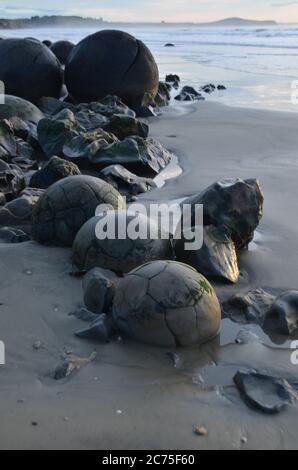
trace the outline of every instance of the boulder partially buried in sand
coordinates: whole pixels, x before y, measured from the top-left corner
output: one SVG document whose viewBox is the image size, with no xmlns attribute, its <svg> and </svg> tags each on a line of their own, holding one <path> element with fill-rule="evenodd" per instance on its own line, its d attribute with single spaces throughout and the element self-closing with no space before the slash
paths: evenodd
<svg viewBox="0 0 298 470">
<path fill-rule="evenodd" d="M 121 333 L 141 342 L 154 345 L 170 347 L 177 346 L 188 346 L 196 344 L 201 344 L 215 337 L 219 332 L 221 316 L 220 306 L 216 295 L 212 287 L 206 279 L 192 268 L 186 265 L 172 261 L 155 261 L 144 265 L 131 272 L 121 281 L 114 298 L 112 312 L 114 321 Z"/>
<path fill-rule="evenodd" d="M 60 64 L 58 60 L 47 46 L 38 41 L 27 39 L 6 39 L 0 42 L 0 79 L 5 83 L 5 90 L 7 94 L 16 96 L 35 102 L 43 96 L 48 96 L 59 97 L 63 82 L 63 72 Z"/>
<path fill-rule="evenodd" d="M 87 271 L 95 267 L 105 268 L 115 272 L 126 273 L 135 268 L 149 261 L 160 259 L 169 259 L 173 258 L 170 240 L 165 237 L 163 238 L 158 226 L 154 221 L 141 214 L 131 214 L 125 211 L 110 211 L 105 214 L 100 215 L 93 218 L 85 223 L 78 233 L 74 241 L 72 260 L 74 266 L 80 271 Z M 130 230 L 135 229 L 140 236 L 132 236 Z"/>
<path fill-rule="evenodd" d="M 37 241 L 44 244 L 62 246 L 72 246 L 73 241 L 77 233 L 84 223 L 94 216 L 97 206 L 101 204 L 106 204 L 115 209 L 122 209 L 125 205 L 124 201 L 120 194 L 110 185 L 102 180 L 91 176 L 80 175 L 78 176 L 70 176 L 59 181 L 50 187 L 39 200 L 33 211 L 32 218 L 32 230 L 33 238 Z"/>
<path fill-rule="evenodd" d="M 147 92 L 154 98 L 157 94 L 159 82 L 159 75 L 156 63 L 150 51 L 143 43 L 127 33 L 114 30 L 104 30 L 91 35 L 82 40 L 72 51 L 66 64 L 65 73 L 65 82 L 71 96 L 78 102 L 86 102 L 95 101 L 111 94 L 118 96 L 133 109 L 137 111 L 141 108 L 144 96 Z"/>
</svg>

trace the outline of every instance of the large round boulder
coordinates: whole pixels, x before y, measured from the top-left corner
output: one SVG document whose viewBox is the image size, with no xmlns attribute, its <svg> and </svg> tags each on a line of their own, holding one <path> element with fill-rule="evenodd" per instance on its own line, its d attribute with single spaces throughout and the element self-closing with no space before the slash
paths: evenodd
<svg viewBox="0 0 298 470">
<path fill-rule="evenodd" d="M 71 52 L 74 47 L 74 45 L 71 41 L 62 40 L 56 42 L 50 46 L 51 51 L 53 52 L 63 66 L 66 62 Z"/>
<path fill-rule="evenodd" d="M 14 118 L 20 119 L 28 124 L 37 125 L 40 120 L 44 118 L 43 114 L 35 105 L 28 101 L 19 97 L 9 95 L 5 95 L 5 102 L 0 107 L 0 119 L 6 119 L 10 120 Z"/>
<path fill-rule="evenodd" d="M 135 268 L 149 261 L 160 259 L 169 259 L 173 258 L 171 242 L 164 234 L 163 237 L 156 222 L 141 214 L 132 214 L 124 210 L 118 211 L 111 211 L 97 216 L 87 221 L 77 234 L 73 246 L 73 252 L 72 261 L 74 266 L 81 271 L 87 271 L 95 267 L 101 267 L 119 273 L 126 273 Z"/>
<path fill-rule="evenodd" d="M 121 98 L 127 105 L 136 110 L 140 108 L 145 94 L 149 94 L 154 98 L 157 94 L 159 83 L 159 74 L 157 65 L 151 53 L 144 43 L 125 32 L 113 30 L 103 30 L 87 37 L 74 47 L 67 61 L 65 71 L 65 83 L 70 94 L 76 101 L 83 102 L 96 101 L 108 95 L 115 95 Z"/>
<path fill-rule="evenodd" d="M 38 41 L 30 39 L 6 39 L 0 42 L 0 79 L 5 83 L 5 93 L 17 96 L 36 103 L 38 99 L 44 96 L 50 96 L 59 98 L 63 82 L 63 72 L 60 64 L 58 60 L 48 47 Z"/>
<path fill-rule="evenodd" d="M 60 246 L 71 246 L 78 231 L 86 221 L 93 217 L 98 206 L 104 203 L 114 209 L 122 209 L 125 205 L 123 198 L 112 186 L 100 179 L 91 176 L 83 175 L 77 176 L 70 176 L 59 181 L 49 187 L 41 197 L 33 210 L 32 219 L 32 234 L 34 239 L 39 242 L 44 244 Z"/>
<path fill-rule="evenodd" d="M 121 333 L 138 341 L 154 345 L 170 347 L 177 346 L 187 346 L 204 343 L 214 338 L 219 332 L 221 317 L 221 311 L 218 299 L 212 287 L 206 279 L 195 270 L 187 265 L 172 261 L 155 261 L 144 265 L 132 271 L 122 280 L 118 287 L 114 298 L 112 311 L 113 319 Z"/>
</svg>

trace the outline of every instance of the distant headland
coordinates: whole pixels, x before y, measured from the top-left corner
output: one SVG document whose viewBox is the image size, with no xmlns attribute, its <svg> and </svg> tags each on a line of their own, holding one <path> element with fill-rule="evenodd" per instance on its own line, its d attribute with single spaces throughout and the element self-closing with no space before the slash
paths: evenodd
<svg viewBox="0 0 298 470">
<path fill-rule="evenodd" d="M 106 24 L 132 24 L 125 22 L 108 22 L 103 20 L 103 18 L 97 18 L 74 16 L 51 15 L 53 16 L 34 16 L 30 18 L 12 19 L 0 19 L 0 29 L 14 29 L 31 28 L 54 27 L 93 27 L 102 26 Z M 183 24 L 194 25 L 202 27 L 238 27 L 261 26 L 265 27 L 278 25 L 278 23 L 274 21 L 265 21 L 244 19 L 235 17 L 212 22 L 198 23 L 180 23 Z M 148 25 L 161 24 L 165 26 L 169 26 L 177 24 L 163 21 L 159 23 L 147 23 L 141 22 L 137 24 L 146 24 Z"/>
</svg>

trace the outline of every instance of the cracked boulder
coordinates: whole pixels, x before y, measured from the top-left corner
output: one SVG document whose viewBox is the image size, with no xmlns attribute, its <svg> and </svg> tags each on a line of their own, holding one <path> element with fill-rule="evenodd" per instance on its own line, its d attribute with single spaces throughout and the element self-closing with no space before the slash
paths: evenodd
<svg viewBox="0 0 298 470">
<path fill-rule="evenodd" d="M 61 179 L 69 176 L 80 175 L 81 173 L 78 167 L 73 163 L 63 159 L 54 156 L 38 171 L 32 175 L 29 185 L 34 188 L 46 189 L 53 184 Z"/>
<path fill-rule="evenodd" d="M 239 272 L 237 255 L 234 243 L 223 233 L 213 226 L 204 227 L 204 233 L 203 244 L 201 248 L 197 250 L 185 250 L 185 244 L 191 241 L 186 240 L 184 235 L 180 240 L 175 240 L 175 252 L 177 260 L 186 263 L 193 267 L 199 272 L 209 279 L 220 280 L 220 281 L 236 283 L 239 277 Z"/>
<path fill-rule="evenodd" d="M 59 98 L 63 82 L 63 72 L 60 64 L 58 60 L 50 50 L 41 42 L 30 39 L 21 39 L 16 38 L 12 39 L 7 39 L 0 41 L 0 78 L 5 84 L 6 94 L 20 97 L 32 102 L 36 102 L 43 96 L 51 96 Z"/>
<path fill-rule="evenodd" d="M 43 114 L 35 105 L 28 101 L 18 97 L 9 95 L 5 95 L 5 103 L 0 105 L 0 120 L 5 119 L 10 121 L 15 132 L 19 137 L 25 137 L 31 129 L 36 127 L 38 123 L 44 116 Z"/>
<path fill-rule="evenodd" d="M 70 176 L 59 181 L 48 188 L 39 200 L 34 208 L 32 216 L 32 226 L 33 238 L 37 241 L 43 244 L 62 246 L 71 246 L 78 232 L 85 222 L 94 216 L 96 210 L 99 205 L 104 204 L 109 206 L 113 209 L 123 209 L 125 205 L 124 201 L 120 194 L 110 185 L 101 179 L 85 175 L 80 175 L 76 176 Z"/>
<path fill-rule="evenodd" d="M 51 44 L 50 49 L 57 58 L 62 65 L 66 65 L 65 64 L 70 54 L 74 47 L 74 45 L 72 42 L 65 40 L 62 40 L 58 41 L 54 42 L 56 43 Z"/>
<path fill-rule="evenodd" d="M 263 327 L 266 332 L 273 333 L 290 336 L 298 333 L 298 291 L 287 291 L 275 299 L 267 313 L 265 319 Z"/>
<path fill-rule="evenodd" d="M 127 197 L 131 197 L 149 191 L 157 186 L 153 179 L 138 176 L 129 171 L 121 165 L 112 165 L 105 168 L 100 172 L 100 176 L 114 187 L 123 195 Z"/>
<path fill-rule="evenodd" d="M 172 261 L 155 261 L 143 265 L 132 271 L 122 279 L 114 297 L 112 314 L 115 323 L 122 334 L 141 342 L 153 345 L 168 347 L 182 347 L 205 343 L 215 337 L 219 332 L 221 316 L 220 306 L 216 295 L 212 287 L 206 279 L 194 269 L 184 264 Z"/>
<path fill-rule="evenodd" d="M 20 192 L 25 188 L 25 184 L 24 175 L 22 171 L 18 166 L 13 164 L 9 164 L 2 160 L 0 160 L 0 191 L 4 194 L 7 201 L 9 201 L 17 197 Z"/>
<path fill-rule="evenodd" d="M 126 273 L 140 265 L 149 261 L 160 259 L 168 259 L 172 258 L 172 249 L 170 239 L 161 233 L 157 224 L 142 214 L 133 214 L 122 210 L 124 211 L 111 211 L 95 217 L 87 221 L 79 231 L 74 241 L 73 248 L 72 260 L 74 267 L 81 271 L 87 271 L 95 267 L 99 267 L 119 273 Z"/>
<path fill-rule="evenodd" d="M 70 95 L 78 102 L 88 103 L 103 98 L 107 95 L 115 95 L 120 97 L 128 106 L 137 111 L 141 106 L 144 95 L 148 93 L 154 98 L 158 92 L 159 74 L 157 65 L 150 51 L 142 42 L 125 32 L 113 30 L 102 30 L 83 39 L 72 51 L 65 66 L 65 82 Z"/>
<path fill-rule="evenodd" d="M 249 179 L 245 180 L 239 179 L 227 179 L 213 184 L 202 192 L 183 201 L 183 204 L 188 204 L 192 205 L 192 214 L 193 218 L 192 223 L 195 223 L 195 207 L 197 203 L 203 205 L 204 213 L 204 225 L 212 225 L 221 229 L 235 244 L 237 250 L 247 248 L 248 244 L 253 240 L 254 232 L 258 225 L 263 215 L 263 204 L 264 198 L 258 180 L 254 179 Z"/>
</svg>

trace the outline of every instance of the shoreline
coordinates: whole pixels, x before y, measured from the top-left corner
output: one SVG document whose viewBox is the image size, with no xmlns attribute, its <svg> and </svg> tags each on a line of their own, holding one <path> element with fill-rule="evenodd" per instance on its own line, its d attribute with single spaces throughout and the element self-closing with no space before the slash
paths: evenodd
<svg viewBox="0 0 298 470">
<path fill-rule="evenodd" d="M 265 340 L 258 327 L 233 323 L 223 319 L 221 335 L 203 347 L 178 350 L 180 362 L 178 367 L 174 367 L 164 349 L 146 346 L 124 340 L 104 345 L 76 338 L 73 333 L 82 328 L 83 323 L 68 314 L 82 304 L 81 281 L 70 276 L 70 250 L 42 246 L 32 241 L 18 245 L 0 245 L 0 300 L 1 338 L 7 345 L 7 364 L 0 374 L 0 414 L 5 424 L 0 431 L 0 448 L 45 449 L 258 449 L 297 449 L 296 435 L 298 411 L 297 404 L 278 415 L 267 417 L 248 408 L 239 397 L 232 380 L 236 370 L 254 368 L 288 377 L 297 377 L 298 369 L 291 364 L 289 344 L 279 345 Z M 208 101 L 188 106 L 190 112 L 178 114 L 171 107 L 159 117 L 149 119 L 151 135 L 178 155 L 183 174 L 166 182 L 165 186 L 140 195 L 139 201 L 168 201 L 199 192 L 213 182 L 230 177 L 256 177 L 260 179 L 265 198 L 264 216 L 252 249 L 242 255 L 240 262 L 243 275 L 236 286 L 214 286 L 221 298 L 256 286 L 276 291 L 297 288 L 297 271 L 298 193 L 296 173 L 298 169 L 298 115 L 281 111 L 263 111 L 232 107 Z M 98 358 L 68 380 L 56 382 L 50 376 L 65 350 L 70 350 L 82 357 L 88 357 L 96 349 Z M 258 335 L 258 341 L 236 345 L 235 338 L 242 329 Z M 201 438 L 193 434 L 193 427 L 204 424 L 209 436 Z M 37 351 L 31 345 L 38 340 L 43 346 Z"/>
</svg>

